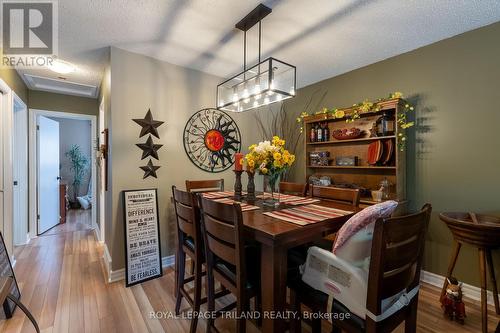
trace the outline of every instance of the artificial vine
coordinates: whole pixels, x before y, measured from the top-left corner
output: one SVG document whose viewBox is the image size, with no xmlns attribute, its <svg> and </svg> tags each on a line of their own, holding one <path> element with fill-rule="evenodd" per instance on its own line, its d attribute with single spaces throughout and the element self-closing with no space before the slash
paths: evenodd
<svg viewBox="0 0 500 333">
<path fill-rule="evenodd" d="M 398 98 L 403 98 L 403 94 L 400 92 L 395 92 L 390 94 L 385 98 L 380 98 L 375 102 L 370 102 L 367 100 L 359 103 L 353 104 L 353 112 L 347 115 L 344 111 L 337 108 L 331 108 L 329 109 L 325 107 L 314 114 L 315 115 L 323 114 L 325 120 L 329 118 L 338 119 L 345 118 L 346 123 L 351 123 L 359 119 L 361 114 L 380 111 L 379 103 Z M 408 103 L 406 103 L 402 112 L 398 113 L 398 117 L 396 121 L 400 129 L 398 132 L 398 136 L 397 141 L 400 152 L 405 150 L 407 138 L 405 130 L 415 125 L 413 121 L 408 121 L 407 115 L 409 111 L 414 111 L 414 107 Z M 300 125 L 300 133 L 303 133 L 304 118 L 308 117 L 313 115 L 303 111 L 296 120 Z"/>
</svg>

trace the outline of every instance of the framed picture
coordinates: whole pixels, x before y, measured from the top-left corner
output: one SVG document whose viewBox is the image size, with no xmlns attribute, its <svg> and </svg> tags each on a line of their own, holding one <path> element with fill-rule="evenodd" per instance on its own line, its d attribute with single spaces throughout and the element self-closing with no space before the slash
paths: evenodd
<svg viewBox="0 0 500 333">
<path fill-rule="evenodd" d="M 4 239 L 2 233 L 0 233 L 0 276 L 5 277 L 12 277 L 14 281 L 12 288 L 10 292 L 17 300 L 20 300 L 21 295 L 13 269 L 11 263 L 9 255 L 5 246 Z M 3 308 L 6 318 L 11 318 L 16 308 L 16 304 L 12 301 L 8 299 L 6 299 L 3 305 Z"/>
<path fill-rule="evenodd" d="M 162 276 L 161 248 L 158 212 L 158 208 L 157 189 L 144 189 L 142 190 L 127 190 L 122 192 L 124 209 L 125 232 L 126 286 L 128 287 L 149 280 Z"/>
</svg>

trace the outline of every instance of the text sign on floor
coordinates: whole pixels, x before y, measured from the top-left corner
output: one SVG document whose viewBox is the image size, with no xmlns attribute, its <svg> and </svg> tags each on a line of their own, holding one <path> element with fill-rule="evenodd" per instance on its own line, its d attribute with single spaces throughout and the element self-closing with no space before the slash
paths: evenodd
<svg viewBox="0 0 500 333">
<path fill-rule="evenodd" d="M 148 189 L 144 190 L 135 190 L 123 191 L 125 230 L 126 260 L 126 286 L 128 287 L 135 284 L 161 276 L 162 276 L 162 268 L 161 259 L 157 193 L 157 189 Z"/>
</svg>

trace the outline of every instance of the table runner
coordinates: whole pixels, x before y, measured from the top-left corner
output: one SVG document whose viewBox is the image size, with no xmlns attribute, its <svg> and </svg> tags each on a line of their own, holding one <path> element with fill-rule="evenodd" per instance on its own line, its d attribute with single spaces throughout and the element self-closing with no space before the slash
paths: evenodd
<svg viewBox="0 0 500 333">
<path fill-rule="evenodd" d="M 259 207 L 242 202 L 237 202 L 234 200 L 227 198 L 221 198 L 219 199 L 214 199 L 213 201 L 226 204 L 232 204 L 235 202 L 240 204 L 242 211 L 247 211 L 259 209 Z"/>
<path fill-rule="evenodd" d="M 293 205 L 306 204 L 310 203 L 319 202 L 320 200 L 307 197 L 285 194 L 276 194 L 275 197 L 278 197 L 280 203 L 285 203 Z M 271 197 L 272 196 L 268 193 L 263 193 L 265 194 L 258 195 L 257 198 L 262 199 L 266 199 Z"/>
<path fill-rule="evenodd" d="M 234 196 L 234 191 L 218 191 L 214 192 L 206 192 L 202 193 L 202 196 L 208 199 L 214 199 L 221 198 L 225 198 Z M 244 194 L 246 194 L 246 192 L 241 193 Z"/>
<path fill-rule="evenodd" d="M 311 204 L 308 205 L 269 212 L 262 213 L 265 215 L 288 222 L 293 223 L 300 225 L 306 225 L 345 215 L 352 214 L 353 212 Z"/>
</svg>

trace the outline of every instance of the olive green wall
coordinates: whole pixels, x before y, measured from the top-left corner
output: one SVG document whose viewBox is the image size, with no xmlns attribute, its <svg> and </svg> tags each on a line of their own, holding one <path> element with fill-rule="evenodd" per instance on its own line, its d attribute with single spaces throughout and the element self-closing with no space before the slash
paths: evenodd
<svg viewBox="0 0 500 333">
<path fill-rule="evenodd" d="M 81 114 L 94 115 L 98 116 L 98 100 L 94 98 L 90 98 L 75 96 L 39 91 L 30 90 L 28 96 L 28 107 L 32 109 L 36 109 Z"/>
<path fill-rule="evenodd" d="M 16 70 L 3 68 L 0 71 L 0 77 L 10 88 L 14 90 L 17 95 L 27 104 L 28 100 L 28 90 L 26 86 L 19 75 Z"/>
<path fill-rule="evenodd" d="M 300 89 L 294 99 L 287 101 L 286 107 L 289 112 L 297 114 L 303 110 L 307 101 L 315 94 L 314 102 L 318 102 L 322 93 L 328 93 L 318 107 L 345 107 L 366 99 L 373 100 L 395 91 L 402 91 L 408 99 L 416 104 L 416 127 L 410 131 L 409 144 L 407 152 L 408 195 L 413 209 L 417 209 L 427 202 L 432 203 L 434 211 L 427 239 L 424 269 L 445 276 L 451 249 L 452 237 L 446 227 L 438 218 L 439 213 L 445 211 L 472 211 L 500 215 L 500 135 L 500 105 L 497 100 L 500 95 L 500 74 L 500 22 L 368 66 Z M 466 247 L 459 258 L 455 273 L 458 279 L 470 284 L 479 285 L 478 260 L 477 251 Z M 303 163 L 295 169 L 293 178 L 298 181 L 304 181 Z M 497 271 L 500 266 L 500 257 L 498 251 L 494 254 Z M 303 144 L 296 159 L 303 161 Z"/>
</svg>

